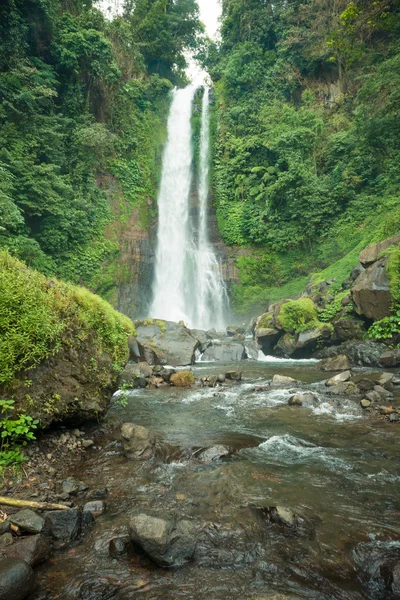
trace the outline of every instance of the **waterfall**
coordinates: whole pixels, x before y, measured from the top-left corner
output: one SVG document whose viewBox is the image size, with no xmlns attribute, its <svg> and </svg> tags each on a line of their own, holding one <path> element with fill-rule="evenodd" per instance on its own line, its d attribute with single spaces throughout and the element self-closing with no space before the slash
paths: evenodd
<svg viewBox="0 0 400 600">
<path fill-rule="evenodd" d="M 224 319 L 228 305 L 226 288 L 221 276 L 219 264 L 209 240 L 208 226 L 209 166 L 210 157 L 209 124 L 209 91 L 206 87 L 203 98 L 198 181 L 199 213 L 198 222 L 194 222 L 194 218 L 189 209 L 193 175 L 193 163 L 191 118 L 193 101 L 197 86 L 190 85 L 184 89 L 174 91 L 168 122 L 168 137 L 163 159 L 161 183 L 158 198 L 158 234 L 153 295 L 153 301 L 149 312 L 152 317 L 179 322 L 183 320 L 187 326 L 205 329 L 212 327 L 222 330 L 225 326 Z"/>
</svg>

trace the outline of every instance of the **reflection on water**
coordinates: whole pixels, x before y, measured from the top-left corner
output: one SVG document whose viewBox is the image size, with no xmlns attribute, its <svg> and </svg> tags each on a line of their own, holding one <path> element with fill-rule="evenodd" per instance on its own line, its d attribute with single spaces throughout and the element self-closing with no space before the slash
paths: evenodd
<svg viewBox="0 0 400 600">
<path fill-rule="evenodd" d="M 187 390 L 168 388 L 132 392 L 124 409 L 116 401 L 109 412 L 109 420 L 134 422 L 156 430 L 160 440 L 157 457 L 144 463 L 129 461 L 115 451 L 115 444 L 105 436 L 101 453 L 89 453 L 85 473 L 78 473 L 93 489 L 106 486 L 109 490 L 108 509 L 79 546 L 58 555 L 51 565 L 42 566 L 40 576 L 41 592 L 34 599 L 90 600 L 142 598 L 146 600 L 210 600 L 263 599 L 279 592 L 289 597 L 320 600 L 360 600 L 364 598 L 386 598 L 380 591 L 359 581 L 353 550 L 360 542 L 368 543 L 372 536 L 385 541 L 399 539 L 398 523 L 400 482 L 396 443 L 399 430 L 388 422 L 366 418 L 356 400 L 330 395 L 314 365 L 275 365 L 247 363 L 242 382 L 228 387 Z M 108 555 L 108 543 L 111 538 L 124 534 L 129 515 L 139 511 L 162 515 L 175 514 L 195 520 L 200 530 L 195 562 L 176 570 L 166 570 L 155 566 L 143 555 L 136 554 L 117 561 Z M 301 517 L 305 527 L 293 530 L 269 524 L 258 507 L 282 505 Z M 231 449 L 231 457 L 204 465 L 197 458 L 199 450 L 214 444 L 224 444 Z M 287 406 L 291 393 L 312 391 L 316 398 L 301 408 Z M 271 386 L 269 382 L 276 371 L 304 382 L 285 387 Z M 199 375 L 214 374 L 224 370 L 221 366 L 202 365 L 196 369 Z"/>
</svg>

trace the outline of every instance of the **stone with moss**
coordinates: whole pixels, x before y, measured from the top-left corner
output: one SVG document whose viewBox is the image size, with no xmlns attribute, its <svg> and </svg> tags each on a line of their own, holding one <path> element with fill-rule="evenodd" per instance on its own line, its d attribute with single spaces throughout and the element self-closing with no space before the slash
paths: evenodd
<svg viewBox="0 0 400 600">
<path fill-rule="evenodd" d="M 192 372 L 188 370 L 184 370 L 175 373 L 171 375 L 170 380 L 171 384 L 177 387 L 193 387 L 195 380 L 194 376 Z"/>
</svg>

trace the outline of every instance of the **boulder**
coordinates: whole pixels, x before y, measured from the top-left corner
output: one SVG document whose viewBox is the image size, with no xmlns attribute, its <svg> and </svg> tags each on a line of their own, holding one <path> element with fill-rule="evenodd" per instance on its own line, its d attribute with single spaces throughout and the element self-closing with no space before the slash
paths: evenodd
<svg viewBox="0 0 400 600">
<path fill-rule="evenodd" d="M 379 393 L 377 391 L 373 390 L 372 390 L 365 394 L 365 397 L 368 401 L 373 402 L 379 402 L 381 401 L 381 397 Z"/>
<path fill-rule="evenodd" d="M 280 374 L 275 374 L 273 377 L 272 382 L 276 384 L 279 384 L 284 385 L 289 384 L 298 383 L 296 380 L 291 377 L 279 375 Z"/>
<path fill-rule="evenodd" d="M 192 336 L 193 337 L 199 342 L 199 346 L 198 348 L 200 352 L 204 352 L 207 347 L 211 344 L 211 340 L 207 336 L 205 331 L 196 329 L 191 329 L 190 332 Z"/>
<path fill-rule="evenodd" d="M 326 381 L 326 385 L 328 386 L 332 386 L 336 385 L 340 383 L 347 382 L 351 377 L 351 373 L 348 369 L 348 371 L 344 371 Z"/>
<path fill-rule="evenodd" d="M 29 564 L 22 560 L 11 558 L 0 560 L 0 600 L 22 600 L 28 596 L 33 589 L 35 582 L 35 576 L 32 568 Z"/>
<path fill-rule="evenodd" d="M 23 531 L 32 534 L 37 534 L 41 532 L 43 527 L 44 521 L 43 517 L 39 515 L 32 510 L 28 509 L 23 509 L 14 514 L 9 517 L 10 522 L 15 525 L 19 527 Z"/>
<path fill-rule="evenodd" d="M 399 580 L 400 550 L 400 543 L 395 541 L 391 542 L 372 541 L 359 544 L 353 553 L 357 565 L 359 569 L 359 575 L 361 580 L 366 586 L 369 592 L 373 588 L 375 598 L 397 598 L 400 591 Z"/>
<path fill-rule="evenodd" d="M 387 390 L 380 385 L 375 385 L 374 387 L 374 391 L 378 393 L 380 397 L 385 399 L 390 398 L 393 396 L 392 393 Z"/>
<path fill-rule="evenodd" d="M 352 298 L 358 314 L 367 318 L 377 321 L 391 314 L 391 298 L 388 279 L 386 271 L 386 265 L 387 259 L 383 258 L 375 262 L 362 273 L 355 282 L 351 290 L 352 294 Z"/>
<path fill-rule="evenodd" d="M 368 267 L 374 263 L 379 259 L 383 252 L 391 246 L 400 244 L 400 234 L 395 236 L 387 239 L 378 243 L 372 245 L 362 250 L 359 255 L 359 261 L 363 267 Z"/>
<path fill-rule="evenodd" d="M 355 318 L 353 319 L 341 319 L 337 320 L 334 324 L 334 341 L 339 342 L 344 342 L 350 340 L 362 340 L 365 330 L 365 323 L 360 319 Z"/>
<path fill-rule="evenodd" d="M 190 331 L 183 325 L 168 321 L 149 319 L 145 321 L 135 321 L 135 324 L 138 343 L 150 346 L 157 357 L 156 364 L 168 364 L 172 366 L 194 364 L 195 358 L 195 351 L 199 346 L 199 341 L 191 335 Z"/>
<path fill-rule="evenodd" d="M 246 340 L 244 346 L 245 344 L 246 357 L 249 359 L 253 360 L 257 360 L 259 355 L 259 346 L 257 342 L 252 340 Z"/>
<path fill-rule="evenodd" d="M 17 540 L 11 547 L 7 549 L 6 554 L 7 558 L 21 559 L 33 567 L 43 562 L 49 558 L 51 553 L 50 545 L 48 540 L 45 536 L 38 534 L 22 538 Z"/>
<path fill-rule="evenodd" d="M 187 520 L 169 520 L 155 517 L 141 513 L 132 518 L 129 523 L 128 530 L 131 541 L 140 546 L 158 565 L 166 567 L 173 567 L 180 566 L 192 558 L 196 547 L 196 529 L 193 523 Z"/>
<path fill-rule="evenodd" d="M 275 328 L 265 327 L 255 328 L 255 337 L 257 342 L 261 348 L 264 354 L 271 354 L 272 351 L 282 334 L 281 331 Z"/>
<path fill-rule="evenodd" d="M 82 514 L 80 511 L 73 509 L 65 510 L 50 511 L 45 513 L 45 521 L 42 533 L 49 536 L 58 541 L 69 542 L 77 539 L 81 531 L 82 518 Z"/>
<path fill-rule="evenodd" d="M 365 269 L 361 264 L 358 264 L 357 266 L 352 269 L 350 276 L 350 281 L 353 282 L 358 278 Z"/>
<path fill-rule="evenodd" d="M 368 392 L 374 389 L 375 384 L 373 380 L 366 378 L 364 378 L 359 380 L 356 383 L 357 387 L 363 392 Z"/>
<path fill-rule="evenodd" d="M 319 351 L 315 356 L 322 359 L 335 357 L 339 355 L 346 355 L 352 365 L 362 366 L 381 367 L 381 355 L 388 350 L 384 344 L 372 341 L 349 341 L 343 343 L 338 346 L 333 346 Z"/>
<path fill-rule="evenodd" d="M 148 377 L 152 375 L 153 371 L 152 367 L 146 362 L 142 362 L 138 363 L 130 361 L 126 364 L 124 369 L 119 378 L 119 386 L 129 386 L 134 387 L 137 379 Z"/>
<path fill-rule="evenodd" d="M 144 427 L 131 423 L 124 423 L 121 428 L 121 437 L 125 456 L 130 459 L 137 460 L 145 460 L 153 456 L 155 451 L 155 439 L 154 434 Z"/>
<path fill-rule="evenodd" d="M 244 335 L 246 331 L 245 327 L 237 326 L 228 326 L 226 329 L 226 334 L 230 337 L 232 337 L 240 335 Z"/>
<path fill-rule="evenodd" d="M 304 404 L 312 404 L 314 405 L 317 401 L 318 403 L 318 397 L 314 394 L 310 392 L 306 393 L 302 393 L 291 395 L 287 403 L 291 406 L 301 406 Z"/>
<path fill-rule="evenodd" d="M 323 328 L 316 328 L 308 330 L 299 333 L 296 344 L 296 350 L 301 349 L 305 347 L 314 346 L 319 339 L 323 337 Z"/>
<path fill-rule="evenodd" d="M 347 370 L 351 367 L 349 359 L 346 355 L 339 355 L 331 358 L 328 358 L 319 362 L 318 365 L 319 368 L 325 371 L 336 371 Z"/>
<path fill-rule="evenodd" d="M 400 365 L 400 348 L 393 348 L 395 349 L 385 351 L 385 352 L 381 354 L 380 359 L 380 363 L 385 367 L 395 367 Z"/>
<path fill-rule="evenodd" d="M 295 336 L 289 333 L 285 333 L 279 340 L 276 345 L 274 349 L 275 353 L 280 356 L 285 356 L 283 357 L 291 356 L 295 352 L 296 348 L 296 340 Z"/>
<path fill-rule="evenodd" d="M 210 463 L 218 460 L 224 457 L 229 456 L 230 452 L 228 448 L 222 445 L 215 445 L 203 451 L 198 455 L 198 459 L 202 462 L 206 463 Z"/>
<path fill-rule="evenodd" d="M 195 378 L 192 372 L 188 370 L 183 370 L 175 373 L 171 375 L 170 379 L 170 383 L 176 387 L 192 387 L 195 382 Z"/>
<path fill-rule="evenodd" d="M 246 353 L 244 344 L 235 342 L 213 342 L 213 344 L 207 348 L 203 354 L 202 359 L 204 361 L 218 361 L 227 363 L 240 361 L 246 359 Z"/>
</svg>

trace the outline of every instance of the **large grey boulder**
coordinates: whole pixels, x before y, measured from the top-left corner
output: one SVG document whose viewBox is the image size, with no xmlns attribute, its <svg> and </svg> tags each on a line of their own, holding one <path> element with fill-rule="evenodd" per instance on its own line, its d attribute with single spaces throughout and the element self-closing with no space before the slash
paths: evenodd
<svg viewBox="0 0 400 600">
<path fill-rule="evenodd" d="M 134 321 L 137 335 L 136 339 L 138 343 L 151 348 L 156 356 L 155 360 L 157 364 L 168 364 L 173 366 L 194 364 L 195 358 L 195 351 L 199 346 L 199 342 L 190 332 L 185 326 L 174 322 L 149 319 L 145 321 Z"/>
<path fill-rule="evenodd" d="M 22 560 L 11 558 L 0 560 L 0 600 L 22 600 L 27 597 L 34 587 L 35 577 L 32 567 L 24 561 Z"/>
<path fill-rule="evenodd" d="M 144 513 L 140 513 L 131 518 L 128 526 L 128 530 L 131 541 L 140 546 L 159 566 L 172 567 L 180 566 L 192 558 L 196 547 L 196 527 L 191 521 L 185 520 L 169 520 L 148 515 Z"/>
<path fill-rule="evenodd" d="M 6 550 L 6 554 L 7 558 L 21 559 L 33 567 L 43 562 L 49 558 L 51 553 L 51 550 L 48 538 L 40 534 L 22 537 Z"/>
<path fill-rule="evenodd" d="M 363 272 L 357 279 L 351 289 L 353 301 L 359 314 L 369 319 L 378 320 L 390 315 L 391 311 L 391 297 L 386 269 L 387 258 L 382 258 L 374 263 Z"/>
<path fill-rule="evenodd" d="M 204 361 L 214 361 L 227 362 L 225 363 L 240 361 L 246 358 L 246 352 L 244 344 L 233 342 L 213 342 L 214 344 L 207 348 L 203 354 L 202 359 Z"/>
<path fill-rule="evenodd" d="M 80 511 L 73 509 L 61 510 L 50 511 L 45 513 L 45 521 L 42 533 L 49 536 L 58 541 L 63 542 L 69 542 L 77 539 L 81 531 L 82 523 L 82 514 Z"/>
<path fill-rule="evenodd" d="M 381 357 L 382 354 L 387 351 L 387 347 L 384 344 L 372 341 L 349 341 L 337 346 L 335 346 L 319 351 L 315 356 L 322 359 L 329 358 L 340 355 L 346 355 L 352 365 L 363 366 L 380 367 L 382 366 Z M 345 366 L 343 370 L 349 368 Z"/>
<path fill-rule="evenodd" d="M 279 340 L 274 349 L 275 353 L 279 355 L 284 357 L 291 356 L 295 352 L 296 348 L 296 337 L 289 333 L 285 333 Z"/>
<path fill-rule="evenodd" d="M 319 368 L 325 371 L 338 371 L 347 370 L 351 367 L 348 357 L 345 355 L 339 355 L 323 360 L 318 363 Z"/>
<path fill-rule="evenodd" d="M 125 457 L 135 460 L 146 460 L 153 456 L 155 449 L 155 436 L 147 428 L 133 423 L 124 423 L 121 428 L 121 436 Z"/>
<path fill-rule="evenodd" d="M 362 250 L 359 255 L 359 261 L 363 267 L 368 267 L 379 259 L 383 252 L 391 246 L 400 244 L 400 234 L 397 235 L 376 244 L 370 246 Z"/>
<path fill-rule="evenodd" d="M 261 347 L 264 354 L 271 354 L 274 347 L 282 334 L 278 329 L 271 327 L 260 327 L 255 329 L 255 338 L 257 342 Z"/>
<path fill-rule="evenodd" d="M 204 351 L 207 347 L 211 345 L 211 341 L 209 337 L 207 337 L 206 332 L 202 330 L 196 329 L 192 329 L 191 328 L 190 333 L 199 343 L 199 348 L 198 348 L 200 352 L 204 352 Z"/>
</svg>

